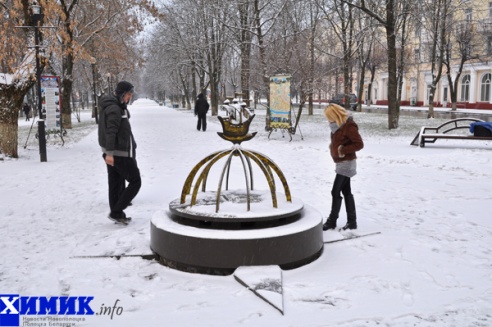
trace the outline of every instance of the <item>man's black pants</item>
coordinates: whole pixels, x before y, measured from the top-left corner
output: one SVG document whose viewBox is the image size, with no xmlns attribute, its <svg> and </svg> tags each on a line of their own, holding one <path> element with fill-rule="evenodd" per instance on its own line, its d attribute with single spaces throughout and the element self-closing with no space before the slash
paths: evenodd
<svg viewBox="0 0 492 327">
<path fill-rule="evenodd" d="M 206 115 L 207 114 L 198 114 L 197 130 L 199 130 L 199 132 L 202 128 L 205 132 L 207 127 Z"/>
<path fill-rule="evenodd" d="M 108 177 L 108 182 L 109 204 L 112 213 L 119 214 L 123 212 L 138 193 L 141 186 L 141 179 L 136 160 L 134 158 L 114 156 L 114 166 L 107 165 Z M 125 181 L 128 181 L 128 186 L 125 186 Z"/>
</svg>

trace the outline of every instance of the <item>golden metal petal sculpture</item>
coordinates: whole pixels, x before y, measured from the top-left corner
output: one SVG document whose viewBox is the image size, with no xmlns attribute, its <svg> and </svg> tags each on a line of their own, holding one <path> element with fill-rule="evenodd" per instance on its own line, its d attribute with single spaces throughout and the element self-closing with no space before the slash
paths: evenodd
<svg viewBox="0 0 492 327">
<path fill-rule="evenodd" d="M 289 186 L 284 175 L 278 166 L 270 159 L 264 155 L 254 151 L 242 149 L 239 143 L 252 139 L 258 132 L 249 133 L 249 127 L 255 115 L 251 115 L 248 119 L 241 123 L 233 123 L 230 118 L 218 117 L 223 129 L 223 133 L 217 132 L 220 137 L 235 144 L 232 149 L 226 150 L 218 151 L 208 156 L 202 160 L 192 169 L 185 182 L 181 194 L 180 203 L 185 204 L 187 195 L 191 193 L 190 207 L 196 205 L 198 191 L 202 185 L 202 192 L 205 192 L 205 188 L 209 172 L 213 165 L 222 158 L 228 157 L 222 171 L 217 191 L 216 200 L 216 212 L 219 212 L 221 190 L 225 175 L 226 177 L 226 189 L 228 189 L 228 181 L 231 162 L 234 156 L 239 157 L 242 164 L 246 186 L 247 204 L 247 210 L 250 211 L 250 192 L 253 188 L 253 174 L 250 160 L 257 164 L 267 180 L 270 190 L 273 208 L 277 208 L 277 204 L 276 187 L 273 173 L 274 171 L 282 183 L 287 201 L 292 202 Z M 200 174 L 199 170 L 204 167 Z M 194 188 L 191 186 L 195 182 Z M 198 175 L 198 179 L 194 178 Z"/>
</svg>

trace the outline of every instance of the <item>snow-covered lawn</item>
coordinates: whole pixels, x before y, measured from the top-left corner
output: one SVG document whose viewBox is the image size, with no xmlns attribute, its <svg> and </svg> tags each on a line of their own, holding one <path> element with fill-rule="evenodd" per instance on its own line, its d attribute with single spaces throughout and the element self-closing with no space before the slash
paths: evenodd
<svg viewBox="0 0 492 327">
<path fill-rule="evenodd" d="M 19 159 L 0 160 L 0 294 L 18 294 L 22 296 L 95 296 L 90 306 L 97 314 L 102 306 L 121 307 L 113 316 L 84 316 L 75 326 L 461 326 L 492 326 L 492 187 L 492 142 L 456 140 L 440 140 L 435 144 L 421 148 L 409 145 L 421 126 L 437 126 L 445 120 L 401 116 L 399 129 L 387 131 L 387 115 L 368 113 L 353 113 L 366 146 L 359 154 L 357 175 L 351 181 L 357 208 L 359 232 L 382 232 L 377 235 L 325 245 L 322 256 L 312 263 L 297 269 L 282 271 L 284 316 L 230 276 L 214 276 L 184 273 L 138 257 L 120 258 L 73 258 L 77 256 L 132 254 L 149 254 L 150 220 L 155 213 L 167 210 L 170 202 L 180 196 L 184 180 L 196 163 L 212 152 L 232 146 L 215 134 L 222 129 L 216 117 L 208 117 L 208 132 L 196 132 L 196 120 L 191 112 L 159 106 L 153 101 L 142 99 L 130 106 L 132 127 L 138 144 L 137 155 L 144 185 L 126 213 L 134 219 L 128 227 L 116 225 L 106 218 L 108 213 L 106 171 L 97 140 L 97 130 L 89 112 L 82 112 L 82 123 L 75 122 L 62 147 L 60 139 L 51 137 L 48 141 L 48 162 L 40 163 L 37 143 L 32 132 L 24 150 L 30 122 L 19 120 Z M 320 109 L 312 116 L 303 115 L 298 132 L 291 142 L 279 132 L 273 132 L 269 140 L 264 128 L 264 111 L 259 110 L 249 131 L 258 131 L 258 136 L 242 146 L 270 156 L 286 175 L 292 195 L 320 211 L 325 217 L 329 214 L 334 167 L 328 152 L 329 128 Z M 343 211 L 338 224 L 346 223 Z M 260 177 L 256 187 L 261 188 L 263 182 Z"/>
</svg>

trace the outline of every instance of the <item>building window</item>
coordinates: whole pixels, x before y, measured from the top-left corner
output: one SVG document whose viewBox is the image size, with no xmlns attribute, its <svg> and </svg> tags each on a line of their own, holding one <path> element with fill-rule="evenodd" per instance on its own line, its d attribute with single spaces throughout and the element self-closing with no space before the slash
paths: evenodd
<svg viewBox="0 0 492 327">
<path fill-rule="evenodd" d="M 461 80 L 461 96 L 460 101 L 465 102 L 469 101 L 470 83 L 470 75 L 464 75 Z"/>
<path fill-rule="evenodd" d="M 415 62 L 420 62 L 420 49 L 415 49 L 414 52 L 414 56 Z"/>
<path fill-rule="evenodd" d="M 492 36 L 490 36 L 487 38 L 486 45 L 486 54 L 490 56 L 491 54 L 492 56 Z"/>
<path fill-rule="evenodd" d="M 431 53 L 432 55 L 432 46 L 428 45 L 423 49 L 422 58 L 423 62 L 430 62 L 432 58 Z"/>
<path fill-rule="evenodd" d="M 471 42 L 468 41 L 464 43 L 464 51 L 463 56 L 464 56 L 469 59 L 472 55 L 472 47 Z"/>
<path fill-rule="evenodd" d="M 446 56 L 448 60 L 454 59 L 453 58 L 453 54 L 452 47 L 450 42 L 449 41 L 446 45 L 445 52 L 445 58 Z"/>
<path fill-rule="evenodd" d="M 490 100 L 491 77 L 492 76 L 491 73 L 487 73 L 485 74 L 484 74 L 481 80 L 481 92 L 480 101 L 483 102 L 489 102 Z"/>
<path fill-rule="evenodd" d="M 492 18 L 492 2 L 489 2 L 489 16 L 488 14 L 489 18 Z"/>
<path fill-rule="evenodd" d="M 465 18 L 466 22 L 471 23 L 472 19 L 472 10 L 471 8 L 467 8 L 465 11 Z"/>
</svg>

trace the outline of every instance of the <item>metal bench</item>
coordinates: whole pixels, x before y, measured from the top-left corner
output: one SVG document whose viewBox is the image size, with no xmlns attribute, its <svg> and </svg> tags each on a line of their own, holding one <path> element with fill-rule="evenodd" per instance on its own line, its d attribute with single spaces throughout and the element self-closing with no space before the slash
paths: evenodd
<svg viewBox="0 0 492 327">
<path fill-rule="evenodd" d="M 450 133 L 448 132 L 459 130 L 469 130 L 471 123 L 476 122 L 483 122 L 483 120 L 472 118 L 462 118 L 449 121 L 437 127 L 422 127 L 421 129 L 411 143 L 411 144 L 416 146 L 425 147 L 425 143 L 435 143 L 437 139 L 454 139 L 477 140 L 492 140 L 492 137 L 484 137 L 476 136 L 469 134 L 458 134 Z"/>
</svg>

